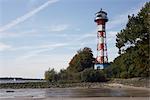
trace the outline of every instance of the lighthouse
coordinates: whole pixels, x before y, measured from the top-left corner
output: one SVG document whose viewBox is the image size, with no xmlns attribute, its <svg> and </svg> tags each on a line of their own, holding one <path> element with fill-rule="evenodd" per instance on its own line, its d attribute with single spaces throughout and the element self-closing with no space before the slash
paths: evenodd
<svg viewBox="0 0 150 100">
<path fill-rule="evenodd" d="M 94 67 L 94 69 L 103 69 L 107 67 L 108 65 L 108 59 L 107 48 L 106 37 L 106 33 L 105 29 L 106 25 L 106 22 L 108 22 L 107 13 L 101 9 L 100 11 L 95 14 L 96 16 L 94 20 L 96 22 L 97 26 L 97 55 Z"/>
</svg>

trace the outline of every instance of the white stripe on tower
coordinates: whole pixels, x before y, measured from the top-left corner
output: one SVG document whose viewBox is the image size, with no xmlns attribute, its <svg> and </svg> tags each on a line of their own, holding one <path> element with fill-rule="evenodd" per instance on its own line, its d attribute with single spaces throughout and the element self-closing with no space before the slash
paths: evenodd
<svg viewBox="0 0 150 100">
<path fill-rule="evenodd" d="M 105 47 L 104 43 L 105 45 L 104 41 L 105 29 L 105 24 L 104 20 L 99 20 L 97 23 L 98 30 L 97 34 L 98 38 L 97 53 L 98 51 L 97 56 L 97 61 L 100 63 L 104 63 L 104 45 Z"/>
<path fill-rule="evenodd" d="M 100 11 L 95 14 L 96 16 L 94 21 L 97 23 L 97 55 L 96 59 L 95 68 L 100 69 L 98 68 L 103 69 L 104 67 L 106 62 L 107 63 L 108 63 L 107 48 L 106 40 L 105 25 L 108 20 L 107 15 L 108 14 L 101 9 Z"/>
</svg>

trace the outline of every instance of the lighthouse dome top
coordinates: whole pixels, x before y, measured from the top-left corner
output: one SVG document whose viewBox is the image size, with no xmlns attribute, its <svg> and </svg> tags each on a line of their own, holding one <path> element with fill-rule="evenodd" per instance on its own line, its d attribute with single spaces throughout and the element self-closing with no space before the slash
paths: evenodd
<svg viewBox="0 0 150 100">
<path fill-rule="evenodd" d="M 107 14 L 106 12 L 101 9 L 100 11 L 95 14 L 96 16 L 94 21 L 96 22 L 98 20 L 105 20 L 107 22 L 108 21 Z"/>
</svg>

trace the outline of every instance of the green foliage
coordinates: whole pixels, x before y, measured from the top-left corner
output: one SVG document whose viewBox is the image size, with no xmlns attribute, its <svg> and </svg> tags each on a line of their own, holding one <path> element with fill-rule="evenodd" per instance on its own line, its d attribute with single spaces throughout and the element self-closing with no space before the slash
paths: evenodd
<svg viewBox="0 0 150 100">
<path fill-rule="evenodd" d="M 144 41 L 145 39 L 147 40 L 149 39 L 150 29 L 150 23 L 149 19 L 150 20 L 149 16 L 150 8 L 150 2 L 147 2 L 145 5 L 138 14 L 137 16 L 134 16 L 134 13 L 132 16 L 128 16 L 128 23 L 127 21 L 126 28 L 122 30 L 121 31 L 121 32 L 117 34 L 117 38 L 116 41 L 117 41 L 116 45 L 119 49 L 121 54 L 122 53 L 124 52 L 124 47 L 126 47 L 125 50 L 128 46 L 130 49 L 131 45 L 133 46 L 137 45 L 140 41 Z M 148 41 L 147 42 L 148 44 Z"/>
<path fill-rule="evenodd" d="M 110 66 L 109 66 L 106 68 L 104 70 L 105 73 L 107 78 L 119 78 L 120 76 L 121 68 L 119 66 L 121 65 L 117 65 L 116 67 L 116 63 L 111 63 Z"/>
<path fill-rule="evenodd" d="M 60 71 L 58 74 L 60 82 L 61 81 L 69 79 L 68 78 L 68 74 L 66 70 L 63 69 L 61 70 Z"/>
<path fill-rule="evenodd" d="M 60 70 L 60 72 L 58 74 L 59 80 L 57 80 L 61 83 L 66 82 L 79 82 L 80 80 L 80 73 L 74 73 L 70 72 L 67 70 Z"/>
<path fill-rule="evenodd" d="M 94 60 L 93 56 L 92 51 L 90 48 L 86 47 L 78 51 L 76 55 L 73 57 L 69 63 L 69 67 L 67 69 L 68 71 L 76 73 L 76 72 L 80 72 L 87 68 L 93 68 L 94 64 L 93 62 Z"/>
<path fill-rule="evenodd" d="M 106 76 L 117 77 L 125 78 L 140 77 L 148 77 L 150 72 L 149 61 L 150 63 L 149 54 L 149 47 L 150 47 L 149 43 L 150 27 L 149 28 L 150 24 L 149 18 L 150 19 L 149 15 L 148 15 L 150 11 L 150 2 L 147 2 L 145 5 L 137 15 L 138 16 L 131 15 L 133 16 L 128 16 L 128 21 L 125 29 L 121 30 L 121 32 L 117 34 L 117 37 L 116 42 L 117 40 L 116 46 L 118 47 L 120 56 L 117 57 L 108 69 L 106 69 L 106 72 L 109 74 Z"/>
<path fill-rule="evenodd" d="M 93 62 L 95 59 L 93 57 L 92 50 L 89 48 L 86 47 L 78 51 L 75 55 L 71 60 L 69 64 L 69 66 L 66 70 L 64 69 L 60 70 L 60 72 L 58 73 L 55 72 L 54 69 L 49 69 L 49 70 L 45 72 L 45 79 L 51 82 L 67 83 L 74 82 L 99 82 L 106 81 L 106 78 L 103 72 L 103 71 L 98 70 L 94 70 L 93 68 L 94 64 Z"/>
<path fill-rule="evenodd" d="M 50 69 L 47 71 L 45 71 L 45 80 L 50 81 L 48 82 L 53 82 L 57 81 L 58 77 L 58 76 L 55 70 L 54 69 Z"/>
<path fill-rule="evenodd" d="M 81 48 L 78 52 L 77 50 L 77 54 L 75 54 L 75 55 L 71 60 L 69 63 L 69 66 L 66 71 L 67 71 L 68 76 L 68 80 L 71 80 L 76 82 L 80 82 L 81 80 L 81 75 L 82 71 L 86 70 L 84 69 L 93 68 L 94 66 L 94 62 L 93 64 L 94 59 L 93 57 L 92 50 L 90 48 L 86 47 L 82 49 Z"/>
<path fill-rule="evenodd" d="M 106 78 L 102 70 L 86 69 L 81 73 L 81 81 L 84 82 L 102 82 L 106 81 Z"/>
</svg>

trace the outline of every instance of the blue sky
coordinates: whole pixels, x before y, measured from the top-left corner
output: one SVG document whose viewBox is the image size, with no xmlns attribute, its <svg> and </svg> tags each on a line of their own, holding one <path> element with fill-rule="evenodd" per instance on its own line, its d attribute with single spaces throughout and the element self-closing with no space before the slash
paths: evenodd
<svg viewBox="0 0 150 100">
<path fill-rule="evenodd" d="M 94 14 L 102 8 L 108 13 L 109 22 L 108 20 L 106 27 L 108 51 L 108 55 L 109 61 L 113 61 L 117 54 L 118 50 L 115 46 L 116 41 L 116 35 L 120 30 L 124 28 L 127 21 L 127 16 L 132 14 L 136 14 L 141 8 L 147 0 L 86 0 L 0 0 L 0 77 L 15 77 L 38 78 L 44 78 L 44 71 L 50 68 L 54 68 L 58 71 L 63 68 L 67 68 L 68 64 L 71 59 L 79 49 L 85 47 L 91 47 L 95 58 L 96 54 L 96 24 L 94 21 Z"/>
</svg>

